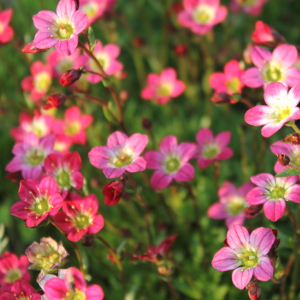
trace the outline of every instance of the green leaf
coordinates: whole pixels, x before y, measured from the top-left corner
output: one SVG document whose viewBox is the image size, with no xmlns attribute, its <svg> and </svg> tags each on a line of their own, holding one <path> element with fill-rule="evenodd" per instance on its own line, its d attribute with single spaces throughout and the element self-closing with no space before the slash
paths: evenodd
<svg viewBox="0 0 300 300">
<path fill-rule="evenodd" d="M 276 177 L 282 177 L 295 176 L 300 175 L 300 170 L 299 170 L 295 168 L 291 168 L 287 169 L 277 174 Z"/>
<path fill-rule="evenodd" d="M 88 29 L 88 33 L 87 31 L 88 37 L 90 42 L 89 49 L 91 52 L 93 51 L 96 45 L 95 37 L 94 32 L 91 26 Z"/>
<path fill-rule="evenodd" d="M 107 108 L 103 106 L 103 112 L 105 117 L 108 121 L 112 123 L 117 124 L 116 120 L 112 117 Z M 110 102 L 112 101 L 108 102 L 108 107 L 111 112 L 116 116 L 117 116 L 115 107 L 114 106 L 112 102 Z"/>
<path fill-rule="evenodd" d="M 112 83 L 110 79 L 108 78 L 103 78 L 102 81 L 104 87 L 108 87 L 112 85 Z"/>
</svg>

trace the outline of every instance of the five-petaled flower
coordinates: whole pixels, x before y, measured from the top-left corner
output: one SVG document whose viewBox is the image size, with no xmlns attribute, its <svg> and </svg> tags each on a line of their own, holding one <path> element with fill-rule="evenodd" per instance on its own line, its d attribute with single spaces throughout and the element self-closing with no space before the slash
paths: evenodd
<svg viewBox="0 0 300 300">
<path fill-rule="evenodd" d="M 11 26 L 8 25 L 10 21 L 13 11 L 12 9 L 8 9 L 6 10 L 0 11 L 0 44 L 9 42 L 13 37 L 14 36 L 14 32 Z"/>
<path fill-rule="evenodd" d="M 264 5 L 268 0 L 232 0 L 230 3 L 230 9 L 234 11 L 235 12 L 239 12 L 241 11 L 248 14 L 252 15 L 256 15 L 260 14 L 262 10 Z"/>
<path fill-rule="evenodd" d="M 221 249 L 216 253 L 212 261 L 212 265 L 216 270 L 223 271 L 234 270 L 232 274 L 232 279 L 233 283 L 237 288 L 241 289 L 245 288 L 253 276 L 258 280 L 263 281 L 268 281 L 273 277 L 274 269 L 268 256 L 267 256 L 272 246 L 276 239 L 271 229 L 261 227 L 254 230 L 250 235 L 245 227 L 238 225 L 234 225 L 228 230 L 226 242 L 227 242 L 228 246 Z"/>
<path fill-rule="evenodd" d="M 10 291 L 11 292 L 5 292 L 0 294 L 0 299 L 3 300 L 41 300 L 41 295 L 35 292 L 35 289 L 27 282 L 23 280 L 16 280 L 12 285 Z"/>
</svg>

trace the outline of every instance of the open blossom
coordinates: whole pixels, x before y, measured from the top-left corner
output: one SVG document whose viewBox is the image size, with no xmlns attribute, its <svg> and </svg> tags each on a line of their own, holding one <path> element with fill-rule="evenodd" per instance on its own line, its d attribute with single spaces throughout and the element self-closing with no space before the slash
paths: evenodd
<svg viewBox="0 0 300 300">
<path fill-rule="evenodd" d="M 8 9 L 6 10 L 0 11 L 0 44 L 9 42 L 13 37 L 14 36 L 14 32 L 11 26 L 8 25 L 10 21 L 13 11 L 12 9 Z"/>
<path fill-rule="evenodd" d="M 71 241 L 76 242 L 80 240 L 85 234 L 95 234 L 103 228 L 104 224 L 104 219 L 101 214 L 97 214 L 99 205 L 96 195 L 91 194 L 87 196 L 82 199 L 77 198 L 74 200 L 64 200 L 62 208 L 63 212 L 59 212 L 53 217 L 55 221 L 63 231 L 67 234 L 67 238 Z"/>
<path fill-rule="evenodd" d="M 203 35 L 210 31 L 215 25 L 225 20 L 227 13 L 227 8 L 224 6 L 220 6 L 220 0 L 183 0 L 184 10 L 178 14 L 178 21 L 180 25 L 190 28 L 194 33 L 198 34 Z"/>
<path fill-rule="evenodd" d="M 59 187 L 62 195 L 64 197 L 66 196 L 70 188 L 81 189 L 83 185 L 84 178 L 80 171 L 82 165 L 82 161 L 80 155 L 76 152 L 71 152 L 62 156 L 57 154 L 52 154 L 48 155 L 44 163 L 45 173 L 50 176 L 55 180 Z"/>
<path fill-rule="evenodd" d="M 260 227 L 252 231 L 250 235 L 245 227 L 238 225 L 234 225 L 228 230 L 226 242 L 229 245 L 220 249 L 215 255 L 212 261 L 212 265 L 216 270 L 223 271 L 233 270 L 232 277 L 233 284 L 240 289 L 244 289 L 251 280 L 253 276 L 258 280 L 263 281 L 268 281 L 273 277 L 274 269 L 268 256 L 267 256 L 276 239 L 274 234 L 271 229 Z"/>
<path fill-rule="evenodd" d="M 196 150 L 196 145 L 192 143 L 183 143 L 178 145 L 177 140 L 175 136 L 166 136 L 161 142 L 159 147 L 161 152 L 155 151 L 148 151 L 145 155 L 145 159 L 147 163 L 147 168 L 156 170 L 152 176 L 150 181 L 153 188 L 159 190 L 166 188 L 172 181 L 174 179 L 177 181 L 188 181 L 193 179 L 195 171 L 193 166 L 188 162 L 194 155 Z"/>
<path fill-rule="evenodd" d="M 212 74 L 209 81 L 212 88 L 218 93 L 225 93 L 231 95 L 236 94 L 236 93 L 240 94 L 244 85 L 241 79 L 243 72 L 244 72 L 240 66 L 239 62 L 234 60 L 230 60 L 225 66 L 224 69 L 224 73 L 218 72 Z"/>
<path fill-rule="evenodd" d="M 34 116 L 28 114 L 23 112 L 21 112 L 19 119 L 19 121 L 20 125 L 11 129 L 10 132 L 13 138 L 18 142 L 19 142 L 23 141 L 26 134 L 30 132 L 34 132 L 35 133 L 37 137 L 41 138 L 49 134 L 50 134 L 54 120 L 52 116 L 44 114 L 41 114 L 37 109 L 34 113 Z"/>
<path fill-rule="evenodd" d="M 252 88 L 256 88 L 261 86 L 266 85 L 272 82 L 280 82 L 287 86 L 292 87 L 300 83 L 300 70 L 292 67 L 295 63 L 298 57 L 298 52 L 295 46 L 291 45 L 284 44 L 276 47 L 272 53 L 269 51 L 259 46 L 254 46 L 251 51 L 250 55 L 253 63 L 256 67 L 251 68 L 245 71 L 242 77 L 242 79 L 245 85 Z"/>
<path fill-rule="evenodd" d="M 260 14 L 262 10 L 264 5 L 268 0 L 232 0 L 230 3 L 230 9 L 235 12 L 239 12 L 241 11 L 247 13 L 251 15 L 256 15 Z"/>
<path fill-rule="evenodd" d="M 13 215 L 26 220 L 26 226 L 30 227 L 34 227 L 39 224 L 49 216 L 54 216 L 58 212 L 62 205 L 63 199 L 59 192 L 59 188 L 55 180 L 48 176 L 41 179 L 40 182 L 33 180 L 21 180 L 20 186 L 18 194 L 21 201 L 15 203 L 11 208 L 10 213 Z"/>
<path fill-rule="evenodd" d="M 184 92 L 185 88 L 185 84 L 181 81 L 177 80 L 177 76 L 176 71 L 172 68 L 165 68 L 160 75 L 152 73 L 148 75 L 147 80 L 148 86 L 141 91 L 141 97 L 145 100 L 155 99 L 159 104 L 164 104 L 172 98 L 178 97 Z"/>
<path fill-rule="evenodd" d="M 296 184 L 299 180 L 299 176 L 279 177 L 274 177 L 273 175 L 264 173 L 251 177 L 251 181 L 258 186 L 254 188 L 246 195 L 246 201 L 252 205 L 258 205 L 263 204 L 264 212 L 265 216 L 269 219 L 274 222 L 283 217 L 286 209 L 286 201 L 292 201 L 300 204 L 300 185 Z"/>
<path fill-rule="evenodd" d="M 218 134 L 215 138 L 212 132 L 209 128 L 203 128 L 198 131 L 196 138 L 198 143 L 198 147 L 194 157 L 197 159 L 198 166 L 202 169 L 204 169 L 214 161 L 217 160 L 226 160 L 232 157 L 233 153 L 232 148 L 226 147 L 230 141 L 231 137 L 231 133 L 226 131 Z"/>
<path fill-rule="evenodd" d="M 41 295 L 35 292 L 35 289 L 27 282 L 23 280 L 18 280 L 13 283 L 11 287 L 10 292 L 7 292 L 0 294 L 0 299 L 3 300 L 41 300 Z"/>
<path fill-rule="evenodd" d="M 208 213 L 208 217 L 215 219 L 225 219 L 226 224 L 227 228 L 235 224 L 236 225 L 243 225 L 246 215 L 244 211 L 247 206 L 250 206 L 246 201 L 246 196 L 249 191 L 255 186 L 249 182 L 245 183 L 244 185 L 237 189 L 233 184 L 229 182 L 225 182 L 218 192 L 219 202 L 214 204 L 209 208 Z"/>
<path fill-rule="evenodd" d="M 288 92 L 288 89 L 282 83 L 278 82 L 273 82 L 266 86 L 264 93 L 264 99 L 267 105 L 259 105 L 252 108 L 247 111 L 245 115 L 245 122 L 251 125 L 255 126 L 259 126 L 264 125 L 261 131 L 262 136 L 269 137 L 275 133 L 285 125 L 288 121 L 297 120 L 300 118 L 300 108 L 296 106 L 300 103 L 300 84 L 294 87 Z"/>
<path fill-rule="evenodd" d="M 36 101 L 40 100 L 45 96 L 49 89 L 51 85 L 52 81 L 52 71 L 50 66 L 48 65 L 44 65 L 41 61 L 37 61 L 32 64 L 32 65 L 30 69 L 32 76 L 28 76 L 23 79 L 21 83 L 23 89 L 26 91 L 30 92 L 30 98 L 32 101 Z"/>
<path fill-rule="evenodd" d="M 66 139 L 73 143 L 80 144 L 84 144 L 86 141 L 86 134 L 84 130 L 86 128 L 92 123 L 93 119 L 92 115 L 81 115 L 80 109 L 76 106 L 72 106 L 65 111 L 65 115 L 63 120 L 56 120 L 53 126 L 53 131 L 57 136 L 61 136 Z"/>
<path fill-rule="evenodd" d="M 0 256 L 0 291 L 3 292 L 10 292 L 10 290 L 12 286 L 15 281 L 21 279 L 25 281 L 30 281 L 30 275 L 28 271 L 27 270 L 29 263 L 28 259 L 27 259 L 26 255 L 23 255 L 19 258 L 14 254 L 7 251 Z"/>
<path fill-rule="evenodd" d="M 72 0 L 60 0 L 56 9 L 56 13 L 44 10 L 33 16 L 34 26 L 38 29 L 33 42 L 34 46 L 40 49 L 47 49 L 53 47 L 55 44 L 56 51 L 62 55 L 72 55 L 78 44 L 78 36 L 87 26 L 88 22 L 88 18 L 86 14 L 79 10 L 76 10 L 76 3 Z"/>
<path fill-rule="evenodd" d="M 9 172 L 13 173 L 16 172 L 21 171 L 24 179 L 37 179 L 41 175 L 44 162 L 45 158 L 50 154 L 55 152 L 53 148 L 55 141 L 55 135 L 51 134 L 39 139 L 33 132 L 29 132 L 24 136 L 24 140 L 18 143 L 13 147 L 12 152 L 15 156 L 8 164 L 5 169 Z"/>
<path fill-rule="evenodd" d="M 96 167 L 103 170 L 104 175 L 108 178 L 115 178 L 123 175 L 126 171 L 131 173 L 136 172 L 142 171 L 146 169 L 146 162 L 144 158 L 139 156 L 143 152 L 148 142 L 148 136 L 141 134 L 134 134 L 129 137 L 125 134 L 121 132 L 117 131 L 108 137 L 107 146 L 98 146 L 93 148 L 88 154 L 91 164 Z"/>
</svg>

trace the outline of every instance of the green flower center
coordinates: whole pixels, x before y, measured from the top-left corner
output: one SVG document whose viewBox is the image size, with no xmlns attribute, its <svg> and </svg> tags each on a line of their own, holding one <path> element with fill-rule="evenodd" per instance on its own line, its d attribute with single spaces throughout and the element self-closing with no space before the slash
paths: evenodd
<svg viewBox="0 0 300 300">
<path fill-rule="evenodd" d="M 112 164 L 117 168 L 121 168 L 123 167 L 131 164 L 133 160 L 133 152 L 132 150 L 128 148 L 124 148 L 121 152 L 118 153 L 116 157 L 112 160 Z"/>
<path fill-rule="evenodd" d="M 81 124 L 78 122 L 75 121 L 69 124 L 65 125 L 64 130 L 66 135 L 70 136 L 74 136 L 75 135 L 79 132 L 81 128 Z"/>
<path fill-rule="evenodd" d="M 179 158 L 172 156 L 171 156 L 167 158 L 164 164 L 165 167 L 167 172 L 169 173 L 173 173 L 179 170 L 181 164 Z"/>
<path fill-rule="evenodd" d="M 240 80 L 236 77 L 233 78 L 225 83 L 226 86 L 229 92 L 233 94 L 238 92 L 240 85 Z"/>
<path fill-rule="evenodd" d="M 244 210 L 246 206 L 245 199 L 241 197 L 233 197 L 227 205 L 227 210 L 231 215 L 235 216 L 241 214 Z"/>
<path fill-rule="evenodd" d="M 172 91 L 172 85 L 168 83 L 164 83 L 162 84 L 158 87 L 158 91 L 157 92 L 159 96 L 163 97 L 170 96 L 170 95 Z"/>
<path fill-rule="evenodd" d="M 87 3 L 86 5 L 82 6 L 81 10 L 85 13 L 87 14 L 88 18 L 91 18 L 95 16 L 97 11 L 98 7 L 96 3 Z"/>
<path fill-rule="evenodd" d="M 30 132 L 31 131 L 35 133 L 39 138 L 43 137 L 47 131 L 46 125 L 44 121 L 41 119 L 33 119 L 32 123 L 31 124 L 27 124 L 24 128 L 26 132 Z"/>
<path fill-rule="evenodd" d="M 272 121 L 274 121 L 278 123 L 285 119 L 291 115 L 291 111 L 292 111 L 291 107 L 278 107 L 277 109 L 271 116 Z"/>
<path fill-rule="evenodd" d="M 80 213 L 79 213 L 74 220 L 74 221 L 76 228 L 80 230 L 85 228 L 91 225 L 92 221 L 90 218 L 90 216 L 86 214 Z"/>
<path fill-rule="evenodd" d="M 64 17 L 56 20 L 57 25 L 57 29 L 56 33 L 57 33 L 59 39 L 70 39 L 72 36 L 75 30 L 74 26 L 68 18 L 64 18 Z"/>
<path fill-rule="evenodd" d="M 284 78 L 285 80 L 285 76 L 283 73 L 282 66 L 277 62 L 270 62 L 266 64 L 263 74 L 263 77 L 266 81 L 271 82 L 278 82 L 283 80 Z"/>
<path fill-rule="evenodd" d="M 32 211 L 36 213 L 36 215 L 40 216 L 47 212 L 51 209 L 51 207 L 53 206 L 49 205 L 48 198 L 41 197 L 43 198 L 35 198 L 35 203 L 33 204 Z"/>
<path fill-rule="evenodd" d="M 15 269 L 8 270 L 5 276 L 5 282 L 10 283 L 12 283 L 21 278 L 22 275 L 20 269 L 14 268 Z"/>
<path fill-rule="evenodd" d="M 195 10 L 193 14 L 193 17 L 194 21 L 200 24 L 206 24 L 213 20 L 215 16 L 215 11 L 212 7 L 212 6 L 204 4 L 200 4 Z"/>
<path fill-rule="evenodd" d="M 44 151 L 42 149 L 38 149 L 34 148 L 32 149 L 30 149 L 26 154 L 27 159 L 27 163 L 32 166 L 37 166 L 41 164 L 44 161 L 45 155 Z"/>
<path fill-rule="evenodd" d="M 71 182 L 70 171 L 68 170 L 63 169 L 59 169 L 56 178 L 56 180 L 59 186 L 59 187 L 63 188 L 67 188 L 71 187 Z"/>
<path fill-rule="evenodd" d="M 55 264 L 59 262 L 61 258 L 61 256 L 58 252 L 53 250 L 53 252 L 47 253 L 37 254 L 36 256 L 38 265 L 40 268 L 41 269 L 49 269 Z"/>
<path fill-rule="evenodd" d="M 271 199 L 275 200 L 275 201 L 277 200 L 284 199 L 286 192 L 286 188 L 285 188 L 281 186 L 276 186 L 274 187 L 273 187 L 269 189 L 268 198 Z"/>
<path fill-rule="evenodd" d="M 202 154 L 204 157 L 204 158 L 209 159 L 216 157 L 220 152 L 220 146 L 218 144 L 212 143 L 210 144 L 208 144 L 204 145 L 203 149 Z"/>
<path fill-rule="evenodd" d="M 296 166 L 300 167 L 300 153 L 294 153 L 289 156 L 291 160 L 291 163 Z"/>
<path fill-rule="evenodd" d="M 249 269 L 254 267 L 258 264 L 259 260 L 257 252 L 252 250 L 246 250 L 246 248 L 244 252 L 237 255 L 238 259 L 240 260 L 242 265 L 245 269 Z"/>
<path fill-rule="evenodd" d="M 86 295 L 81 291 L 77 289 L 74 290 L 76 291 L 71 292 L 67 292 L 66 295 L 66 297 L 61 300 L 86 300 Z"/>
<path fill-rule="evenodd" d="M 95 55 L 100 64 L 104 70 L 107 70 L 109 68 L 110 64 L 110 58 L 107 53 L 103 52 L 99 52 L 99 53 Z M 89 64 L 94 70 L 98 70 L 98 68 L 97 64 L 93 61 L 92 60 Z"/>
<path fill-rule="evenodd" d="M 46 72 L 42 72 L 38 74 L 34 77 L 34 86 L 37 92 L 44 92 L 48 91 L 48 90 L 50 86 L 52 81 L 51 76 Z"/>
</svg>

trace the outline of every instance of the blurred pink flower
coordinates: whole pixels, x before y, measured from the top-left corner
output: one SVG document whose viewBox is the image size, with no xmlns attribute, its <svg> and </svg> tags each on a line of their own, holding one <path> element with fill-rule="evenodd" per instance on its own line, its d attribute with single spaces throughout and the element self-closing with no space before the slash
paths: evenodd
<svg viewBox="0 0 300 300">
<path fill-rule="evenodd" d="M 13 11 L 13 9 L 9 9 L 1 11 L 0 12 L 0 44 L 9 42 L 13 37 L 14 36 L 14 32 L 11 26 L 8 25 L 10 21 Z"/>
<path fill-rule="evenodd" d="M 145 100 L 155 99 L 159 104 L 164 104 L 168 102 L 172 98 L 177 97 L 183 93 L 185 89 L 185 84 L 181 81 L 176 78 L 177 76 L 176 71 L 172 68 L 168 68 L 163 70 L 161 74 L 159 75 L 152 73 L 148 75 L 147 80 L 148 86 L 141 91 L 141 97 Z"/>
<path fill-rule="evenodd" d="M 195 171 L 193 166 L 187 162 L 194 156 L 196 149 L 196 145 L 192 143 L 183 143 L 178 145 L 176 137 L 171 135 L 164 138 L 161 142 L 159 148 L 161 152 L 155 151 L 148 151 L 145 155 L 145 159 L 147 163 L 147 168 L 156 170 L 152 176 L 150 181 L 152 188 L 159 190 L 166 188 L 172 181 L 174 179 L 177 181 L 188 181 L 193 179 Z"/>
<path fill-rule="evenodd" d="M 78 36 L 87 26 L 88 22 L 88 18 L 86 14 L 79 10 L 76 10 L 76 3 L 72 0 L 60 0 L 56 9 L 56 13 L 44 10 L 33 16 L 34 25 L 39 31 L 35 34 L 33 45 L 39 49 L 47 49 L 53 47 L 54 45 L 58 53 L 62 55 L 69 55 L 73 54 L 78 44 Z"/>
<path fill-rule="evenodd" d="M 121 132 L 117 131 L 108 136 L 107 146 L 98 146 L 93 148 L 88 154 L 91 164 L 96 167 L 103 170 L 104 175 L 108 178 L 115 178 L 123 175 L 126 171 L 131 173 L 136 172 L 142 171 L 146 169 L 146 162 L 144 158 L 139 156 L 143 152 L 148 142 L 148 137 L 145 135 L 137 133 L 129 137 L 125 134 Z"/>
<path fill-rule="evenodd" d="M 190 28 L 194 33 L 198 34 L 203 35 L 210 31 L 217 23 L 224 21 L 227 15 L 227 8 L 224 6 L 220 6 L 220 0 L 183 0 L 184 11 L 179 12 L 178 17 L 178 21 L 180 25 Z"/>
<path fill-rule="evenodd" d="M 242 12 L 247 13 L 251 15 L 256 15 L 260 14 L 262 10 L 264 5 L 268 0 L 245 0 L 247 1 L 241 0 L 232 0 L 229 5 L 231 10 L 235 12 Z"/>
<path fill-rule="evenodd" d="M 0 299 L 3 300 L 41 300 L 41 295 L 37 293 L 35 293 L 35 289 L 27 282 L 23 280 L 18 280 L 13 283 L 11 287 L 10 292 L 1 293 L 0 295 Z"/>
</svg>

